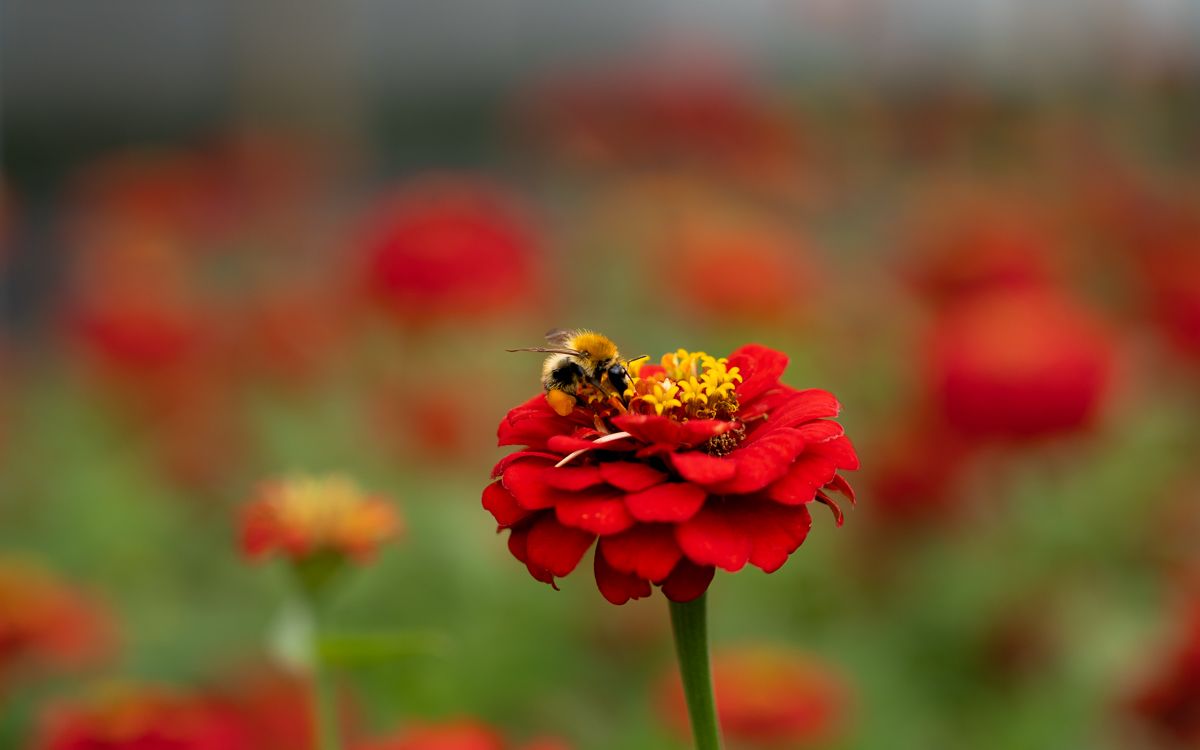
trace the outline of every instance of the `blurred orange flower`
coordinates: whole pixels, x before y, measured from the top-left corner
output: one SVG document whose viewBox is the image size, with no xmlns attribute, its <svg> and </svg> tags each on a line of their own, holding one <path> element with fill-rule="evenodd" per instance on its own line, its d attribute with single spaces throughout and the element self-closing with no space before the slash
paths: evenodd
<svg viewBox="0 0 1200 750">
<path fill-rule="evenodd" d="M 405 183 L 382 197 L 364 219 L 360 246 L 365 255 L 367 288 L 375 301 L 403 322 L 416 324 L 446 319 L 461 320 L 527 307 L 536 296 L 535 273 L 541 240 L 536 229 L 517 199 L 505 189 L 482 179 L 466 176 L 430 175 Z"/>
<path fill-rule="evenodd" d="M 556 740 L 545 738 L 517 746 L 507 743 L 497 731 L 475 720 L 469 719 L 459 719 L 433 724 L 415 725 L 387 738 L 361 743 L 355 746 L 353 750 L 507 750 L 515 746 L 515 750 L 570 750 L 569 746 Z"/>
<path fill-rule="evenodd" d="M 968 436 L 1025 438 L 1054 434 L 1088 426 L 1105 396 L 1115 368 L 1117 353 L 1113 334 L 1090 309 L 1064 295 L 1045 289 L 1016 289 L 975 295 L 945 310 L 936 322 L 928 347 L 928 372 L 935 399 L 949 425 Z"/>
<path fill-rule="evenodd" d="M 815 745 L 831 741 L 845 731 L 850 693 L 843 677 L 806 654 L 787 648 L 758 646 L 715 650 L 712 660 L 712 676 L 719 720 L 730 747 L 761 747 L 784 748 Z M 657 701 L 665 717 L 682 736 L 690 736 L 690 728 L 682 684 L 677 670 L 672 670 L 657 686 Z"/>
<path fill-rule="evenodd" d="M 353 480 L 343 475 L 334 474 L 325 476 L 299 476 L 261 483 L 253 500 L 243 507 L 241 521 L 241 546 L 247 557 L 258 558 L 276 550 L 296 560 L 301 560 L 318 552 L 329 551 L 361 560 L 370 556 L 378 545 L 397 536 L 403 527 L 394 505 L 382 496 L 364 494 Z"/>
<path fill-rule="evenodd" d="M 115 638 L 114 626 L 107 612 L 89 596 L 71 587 L 34 563 L 22 559 L 4 558 L 0 560 L 0 688 L 25 670 L 66 669 L 97 662 L 112 650 Z"/>
<path fill-rule="evenodd" d="M 151 686 L 114 686 L 76 702 L 53 705 L 45 712 L 31 750 L 261 750 L 254 746 L 236 714 L 205 696 Z"/>
</svg>

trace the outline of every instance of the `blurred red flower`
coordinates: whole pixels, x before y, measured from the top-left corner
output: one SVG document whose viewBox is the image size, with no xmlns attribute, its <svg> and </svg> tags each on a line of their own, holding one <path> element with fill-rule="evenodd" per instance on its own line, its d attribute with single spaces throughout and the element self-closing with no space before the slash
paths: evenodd
<svg viewBox="0 0 1200 750">
<path fill-rule="evenodd" d="M 794 189 L 803 146 L 799 124 L 771 101 L 743 70 L 708 49 L 671 51 L 665 54 L 659 46 L 652 55 L 626 56 L 621 63 L 562 73 L 533 87 L 519 104 L 522 123 L 532 144 L 569 163 L 589 167 L 631 167 L 670 164 L 712 167 L 753 184 Z"/>
<path fill-rule="evenodd" d="M 734 352 L 727 361 L 684 351 L 663 358 L 663 366 L 635 366 L 627 411 L 583 392 L 579 402 L 563 417 L 541 394 L 509 412 L 498 428 L 499 444 L 525 447 L 501 460 L 493 470 L 494 481 L 483 492 L 483 504 L 502 528 L 510 528 L 509 549 L 536 579 L 550 584 L 573 570 L 599 535 L 593 570 L 600 592 L 615 605 L 651 594 L 653 582 L 673 601 L 691 601 L 708 589 L 716 567 L 737 572 L 748 562 L 772 573 L 803 543 L 812 522 L 805 505 L 815 499 L 830 505 L 840 523 L 841 511 L 824 490 L 831 489 L 853 498 L 849 485 L 837 472 L 858 469 L 858 459 L 841 426 L 832 420 L 842 407 L 830 393 L 814 389 L 799 391 L 778 381 L 788 362 L 786 355 L 758 345 L 746 345 Z"/>
<path fill-rule="evenodd" d="M 1200 358 L 1200 226 L 1193 232 L 1176 236 L 1151 252 L 1143 253 L 1139 257 L 1146 279 L 1149 313 L 1172 345 L 1181 353 L 1194 358 Z"/>
<path fill-rule="evenodd" d="M 136 231 L 121 231 L 96 237 L 73 256 L 64 316 L 68 332 L 97 370 L 104 376 L 142 383 L 151 379 L 159 380 L 200 361 L 212 348 L 219 320 L 196 289 L 197 268 L 174 242 Z"/>
<path fill-rule="evenodd" d="M 329 364 L 343 359 L 339 355 L 351 336 L 350 327 L 349 304 L 342 299 L 334 286 L 312 279 L 302 279 L 293 277 L 262 284 L 248 293 L 231 331 L 237 361 L 231 367 L 244 366 L 252 374 L 290 385 L 304 385 L 326 370 Z"/>
<path fill-rule="evenodd" d="M 711 308 L 711 300 L 721 298 L 721 316 L 778 325 L 790 313 L 802 313 L 820 284 L 807 240 L 791 226 L 768 215 L 733 209 L 728 202 L 709 201 L 691 205 L 673 217 L 667 228 L 661 261 L 668 270 L 661 277 L 675 279 L 672 289 L 692 310 L 701 315 Z"/>
<path fill-rule="evenodd" d="M 44 715 L 31 750 L 257 750 L 236 713 L 205 696 L 148 686 L 122 686 L 92 695 L 87 700 L 51 706 Z"/>
<path fill-rule="evenodd" d="M 361 560 L 370 556 L 378 545 L 397 536 L 403 527 L 394 505 L 382 496 L 365 494 L 351 478 L 336 474 L 316 477 L 301 476 L 262 482 L 252 500 L 242 508 L 240 535 L 242 550 L 249 558 L 260 558 L 274 550 L 297 561 L 327 551 Z"/>
<path fill-rule="evenodd" d="M 402 321 L 410 323 L 474 318 L 528 306 L 536 288 L 534 281 L 541 239 L 518 201 L 504 188 L 480 179 L 457 176 L 430 175 L 407 183 L 384 196 L 364 219 L 360 245 L 365 255 L 367 289 L 375 300 Z"/>
<path fill-rule="evenodd" d="M 457 719 L 434 724 L 419 724 L 401 731 L 390 737 L 355 745 L 354 750 L 510 750 L 571 750 L 568 745 L 552 739 L 539 739 L 515 747 L 509 743 L 495 730 L 477 721 L 469 719 Z"/>
<path fill-rule="evenodd" d="M 238 717 L 250 742 L 250 750 L 314 750 L 313 724 L 310 713 L 311 701 L 306 684 L 298 678 L 261 665 L 255 665 L 252 669 L 243 667 L 233 678 L 224 680 L 216 699 Z"/>
<path fill-rule="evenodd" d="M 895 429 L 884 435 L 873 451 L 872 470 L 862 479 L 869 484 L 874 516 L 893 527 L 897 524 L 925 522 L 946 512 L 956 498 L 952 495 L 958 476 L 974 447 L 959 434 L 926 413 L 895 420 Z"/>
<path fill-rule="evenodd" d="M 35 564 L 22 559 L 0 558 L 0 689 L 26 671 L 60 670 L 83 666 L 99 661 L 112 650 L 115 638 L 114 626 L 107 611 L 88 595 L 73 588 Z"/>
<path fill-rule="evenodd" d="M 228 231 L 238 216 L 237 196 L 231 191 L 219 163 L 199 153 L 170 149 L 144 148 L 113 152 L 87 164 L 74 175 L 68 187 L 66 201 L 71 233 L 76 237 L 76 243 L 111 227 L 133 227 L 142 232 L 181 239 L 211 239 Z"/>
<path fill-rule="evenodd" d="M 1155 674 L 1133 695 L 1128 704 L 1129 709 L 1156 742 L 1161 747 L 1194 747 L 1200 744 L 1200 604 L 1193 604 L 1183 619 L 1182 639 L 1158 668 Z"/>
<path fill-rule="evenodd" d="M 912 213 L 912 218 L 903 232 L 906 257 L 901 272 L 923 296 L 939 305 L 949 304 L 977 293 L 1001 289 L 1022 289 L 1050 284 L 1059 276 L 1062 251 L 1048 221 L 1026 203 L 1006 195 L 986 192 L 974 186 L 952 183 L 931 191 Z"/>
<path fill-rule="evenodd" d="M 1088 426 L 1100 406 L 1114 372 L 1116 351 L 1113 335 L 1092 311 L 1065 296 L 1046 289 L 998 290 L 970 297 L 943 311 L 935 325 L 928 348 L 928 374 L 935 399 L 949 425 L 968 436 L 1028 438 L 1058 433 Z"/>
<path fill-rule="evenodd" d="M 849 691 L 842 676 L 803 653 L 787 648 L 757 647 L 716 649 L 712 659 L 712 675 L 718 715 L 724 734 L 731 747 L 785 747 L 808 746 L 828 742 L 846 729 L 845 723 L 849 700 Z M 665 717 L 682 737 L 690 736 L 690 728 L 682 684 L 677 669 L 673 669 L 657 686 L 657 700 Z"/>
</svg>

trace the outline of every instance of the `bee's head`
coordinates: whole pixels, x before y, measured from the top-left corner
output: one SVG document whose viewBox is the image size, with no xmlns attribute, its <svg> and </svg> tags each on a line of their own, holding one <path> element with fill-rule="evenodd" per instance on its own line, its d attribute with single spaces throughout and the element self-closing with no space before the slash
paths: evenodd
<svg viewBox="0 0 1200 750">
<path fill-rule="evenodd" d="M 613 342 L 600 334 L 588 333 L 580 333 L 570 344 L 572 348 L 582 353 L 580 365 L 592 376 L 598 377 L 604 373 L 611 364 L 617 361 L 618 355 L 617 349 Z"/>
</svg>

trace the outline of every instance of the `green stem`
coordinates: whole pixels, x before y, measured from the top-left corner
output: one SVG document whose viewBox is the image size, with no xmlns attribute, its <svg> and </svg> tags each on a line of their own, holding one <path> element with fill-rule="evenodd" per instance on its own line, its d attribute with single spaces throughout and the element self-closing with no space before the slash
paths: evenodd
<svg viewBox="0 0 1200 750">
<path fill-rule="evenodd" d="M 338 716 L 334 686 L 331 674 L 323 659 L 320 648 L 323 620 L 324 586 L 334 568 L 327 570 L 321 565 L 322 575 L 314 577 L 311 569 L 297 566 L 300 579 L 301 600 L 309 622 L 308 632 L 310 639 L 307 650 L 309 663 L 309 694 L 314 736 L 317 750 L 342 750 L 341 735 L 338 724 Z"/>
<path fill-rule="evenodd" d="M 684 603 L 670 602 L 670 612 L 683 686 L 696 750 L 721 750 L 722 742 L 715 707 L 709 661 L 706 616 L 706 593 L 692 601 Z"/>
<path fill-rule="evenodd" d="M 338 728 L 336 701 L 331 676 L 317 655 L 313 664 L 311 676 L 312 684 L 311 696 L 313 704 L 312 709 L 319 750 L 341 750 L 340 734 Z"/>
</svg>

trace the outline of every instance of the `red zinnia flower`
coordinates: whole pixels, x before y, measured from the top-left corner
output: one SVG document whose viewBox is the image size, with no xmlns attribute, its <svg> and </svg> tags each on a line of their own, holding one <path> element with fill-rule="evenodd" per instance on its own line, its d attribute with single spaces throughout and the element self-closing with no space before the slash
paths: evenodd
<svg viewBox="0 0 1200 750">
<path fill-rule="evenodd" d="M 498 428 L 499 444 L 526 446 L 498 462 L 482 500 L 502 528 L 510 528 L 509 548 L 536 579 L 549 583 L 571 572 L 599 536 L 593 567 L 600 592 L 616 605 L 651 594 L 651 582 L 675 602 L 691 601 L 705 592 L 717 567 L 736 572 L 748 562 L 772 573 L 804 541 L 812 521 L 805 505 L 815 499 L 830 505 L 840 522 L 842 512 L 824 491 L 831 488 L 853 499 L 849 484 L 837 472 L 859 468 L 855 450 L 833 418 L 842 407 L 829 392 L 813 389 L 801 391 L 779 382 L 788 357 L 757 344 L 740 347 L 726 360 L 683 351 L 664 357 L 662 366 L 631 366 L 634 376 L 627 407 L 614 399 L 606 403 L 586 388 L 575 407 L 562 417 L 541 394 L 509 412 Z"/>
<path fill-rule="evenodd" d="M 413 726 L 391 737 L 356 745 L 354 750 L 507 750 L 513 746 L 505 741 L 498 732 L 479 722 L 467 718 L 434 724 Z M 520 746 L 515 750 L 570 750 L 569 746 L 552 739 L 539 739 Z"/>
<path fill-rule="evenodd" d="M 432 176 L 409 183 L 383 198 L 367 220 L 363 237 L 368 290 L 378 303 L 406 322 L 468 318 L 522 306 L 532 290 L 539 244 L 538 234 L 513 197 L 496 185 L 460 177 Z"/>
<path fill-rule="evenodd" d="M 340 474 L 320 477 L 298 477 L 261 483 L 255 498 L 244 507 L 241 522 L 241 540 L 243 551 L 251 558 L 261 557 L 275 549 L 295 560 L 301 560 L 319 552 L 327 551 L 360 559 L 370 556 L 377 545 L 394 537 L 402 530 L 401 522 L 393 504 L 381 496 L 364 494 L 353 480 Z"/>
<path fill-rule="evenodd" d="M 122 687 L 95 695 L 89 701 L 54 706 L 45 715 L 37 739 L 31 746 L 35 750 L 255 750 L 235 713 L 204 696 L 147 687 Z"/>
<path fill-rule="evenodd" d="M 87 596 L 74 590 L 35 565 L 19 560 L 0 560 L 0 688 L 10 677 L 10 673 L 21 669 L 66 668 L 96 661 L 110 650 L 113 639 L 113 628 L 107 613 Z"/>
<path fill-rule="evenodd" d="M 1084 427 L 1090 422 L 1104 397 L 1115 367 L 1115 345 L 1109 332 L 1089 309 L 1046 289 L 1000 291 L 977 295 L 944 312 L 933 331 L 928 363 L 931 386 L 948 423 L 965 435 L 980 437 L 1036 437 Z"/>
<path fill-rule="evenodd" d="M 718 716 L 726 738 L 732 746 L 789 747 L 827 742 L 842 729 L 848 702 L 848 690 L 841 676 L 804 654 L 789 649 L 761 647 L 721 650 L 713 654 L 712 673 Z M 685 737 L 691 732 L 682 684 L 677 670 L 673 670 L 658 686 L 658 702 L 676 730 Z"/>
</svg>

